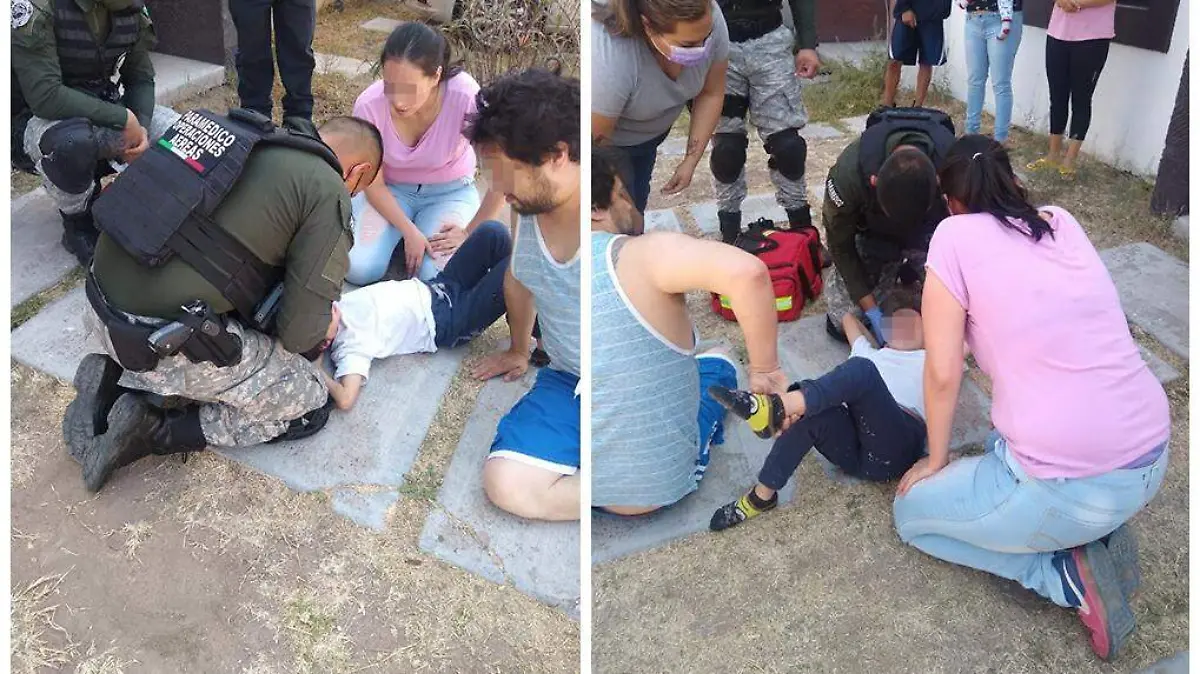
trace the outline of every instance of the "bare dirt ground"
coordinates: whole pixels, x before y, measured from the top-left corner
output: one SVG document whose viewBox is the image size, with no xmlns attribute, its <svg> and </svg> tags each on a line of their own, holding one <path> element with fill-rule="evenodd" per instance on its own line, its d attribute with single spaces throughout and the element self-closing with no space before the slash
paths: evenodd
<svg viewBox="0 0 1200 674">
<path fill-rule="evenodd" d="M 333 513 L 325 493 L 297 494 L 278 481 L 212 454 L 198 454 L 188 460 L 149 458 L 119 473 L 98 497 L 83 491 L 78 467 L 66 453 L 60 430 L 61 416 L 74 393 L 71 385 L 14 363 L 11 370 L 12 408 L 12 643 L 9 656 L 14 673 L 72 671 L 82 674 L 222 672 L 245 674 L 395 672 L 570 672 L 579 669 L 579 625 L 561 612 L 430 557 L 418 549 L 418 538 L 482 385 L 465 376 L 475 359 L 500 347 L 508 328 L 498 324 L 474 342 L 444 399 L 382 534 L 364 529 Z M 348 112 L 370 77 L 315 76 L 316 121 Z M 203 107 L 222 112 L 238 100 L 228 84 L 175 106 L 180 110 Z M 77 275 L 17 308 L 12 327 L 79 282 Z M 319 19 L 317 51 L 331 45 L 322 34 L 346 22 L 326 10 Z M 346 16 L 356 19 L 355 8 L 387 4 L 348 0 Z"/>
<path fill-rule="evenodd" d="M 1133 522 L 1140 536 L 1143 585 L 1132 603 L 1140 626 L 1119 660 L 1109 666 L 1094 658 L 1075 613 L 1055 607 L 1013 583 L 932 559 L 900 543 L 891 524 L 894 485 L 839 486 L 827 480 L 815 462 L 804 462 L 795 479 L 800 488 L 793 503 L 772 514 L 722 534 L 701 533 L 661 548 L 593 568 L 593 667 L 604 674 L 683 671 L 733 673 L 800 672 L 1131 672 L 1188 647 L 1188 408 L 1187 365 L 1135 328 L 1134 337 L 1184 374 L 1167 388 L 1174 422 L 1170 469 L 1160 494 Z M 1143 180 L 1088 160 L 1073 184 L 1045 174 L 1028 175 L 1034 202 L 1062 205 L 1078 215 L 1098 249 L 1145 240 L 1187 261 L 1187 247 L 1169 234 L 1169 220 L 1148 214 L 1150 188 Z M 679 158 L 660 156 L 649 208 L 677 207 L 713 199 L 706 160 L 683 195 L 665 199 L 658 190 L 673 172 Z M 704 339 L 727 338 L 744 359 L 744 341 L 736 326 L 713 315 L 704 294 L 692 294 L 688 305 Z M 807 181 L 819 184 L 850 138 L 810 142 Z M 772 191 L 761 145 L 752 141 L 747 169 L 751 195 Z M 865 114 L 876 102 L 875 94 L 845 95 L 819 109 L 847 116 Z M 1016 131 L 1014 163 L 1020 170 L 1043 149 L 1044 137 Z M 942 97 L 932 103 L 951 111 L 962 124 L 962 106 Z M 684 208 L 677 208 L 691 234 L 700 234 Z M 805 316 L 824 312 L 823 301 L 805 308 Z M 809 101 L 822 94 L 819 84 L 805 91 Z"/>
</svg>

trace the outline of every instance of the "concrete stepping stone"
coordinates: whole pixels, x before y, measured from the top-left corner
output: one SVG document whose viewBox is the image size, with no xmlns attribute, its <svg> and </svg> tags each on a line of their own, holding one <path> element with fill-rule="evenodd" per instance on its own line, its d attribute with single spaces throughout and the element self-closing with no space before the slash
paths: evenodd
<svg viewBox="0 0 1200 674">
<path fill-rule="evenodd" d="M 384 17 L 376 17 L 361 24 L 360 27 L 365 30 L 386 33 L 391 33 L 397 27 L 404 22 L 397 20 Z"/>
<path fill-rule="evenodd" d="M 838 129 L 828 125 L 816 123 L 811 123 L 800 129 L 800 135 L 807 140 L 821 140 L 837 138 L 844 136 L 843 132 Z"/>
<path fill-rule="evenodd" d="M 644 233 L 648 233 L 654 231 L 665 231 L 682 232 L 683 230 L 681 222 L 673 209 L 657 209 L 647 211 L 644 215 Z"/>
<path fill-rule="evenodd" d="M 208 90 L 225 85 L 225 70 L 223 66 L 161 53 L 150 53 L 155 71 L 155 97 L 158 104 L 169 106 Z"/>
<path fill-rule="evenodd" d="M 1099 252 L 1118 290 L 1124 311 L 1132 322 L 1145 330 L 1166 347 L 1184 358 L 1188 358 L 1188 311 L 1189 305 L 1188 282 L 1188 265 L 1148 243 L 1138 242 Z"/>
<path fill-rule="evenodd" d="M 787 215 L 783 208 L 776 203 L 774 194 L 749 195 L 742 204 L 742 223 L 744 227 L 761 217 L 765 217 L 773 221 L 787 222 Z M 717 215 L 717 205 L 715 201 L 709 201 L 691 206 L 689 210 L 697 225 L 706 234 L 715 234 L 719 232 L 719 225 Z"/>
<path fill-rule="evenodd" d="M 499 421 L 531 386 L 536 374 L 532 368 L 520 381 L 510 382 L 494 379 L 487 383 L 479 395 L 476 407 L 467 421 L 438 496 L 438 503 L 429 515 L 420 538 L 421 549 L 439 558 L 499 584 L 512 584 L 516 589 L 541 601 L 561 608 L 578 619 L 580 597 L 579 522 L 541 522 L 525 520 L 499 510 L 487 500 L 482 487 L 482 469 Z"/>
<path fill-rule="evenodd" d="M 1174 381 L 1181 377 L 1181 373 L 1168 363 L 1143 346 L 1139 345 L 1139 350 L 1144 360 L 1147 364 L 1149 368 L 1160 382 L 1165 385 Z"/>
<path fill-rule="evenodd" d="M 353 411 L 334 411 L 325 430 L 305 440 L 219 451 L 221 454 L 284 481 L 290 488 L 301 491 L 334 489 L 333 508 L 363 525 L 382 529 L 387 510 L 397 498 L 396 491 L 413 462 L 449 384 L 466 352 L 461 348 L 430 354 L 416 354 L 377 361 L 372 368 L 372 375 Z M 75 289 L 12 332 L 12 356 L 19 362 L 70 382 L 83 355 L 101 350 L 92 340 L 85 339 L 82 317 L 87 303 L 82 288 Z"/>
<path fill-rule="evenodd" d="M 626 518 L 595 511 L 592 517 L 592 564 L 600 564 L 634 553 L 659 547 L 673 541 L 707 529 L 711 516 L 716 509 L 738 498 L 753 484 L 758 471 L 770 450 L 772 442 L 755 437 L 748 425 L 729 414 L 725 420 L 725 443 L 711 446 L 709 465 L 698 489 L 674 505 L 642 517 Z M 795 485 L 792 481 L 779 493 L 780 503 L 790 502 L 795 492 Z M 744 372 L 739 368 L 739 386 L 746 387 L 747 381 Z"/>
<path fill-rule="evenodd" d="M 847 130 L 847 132 L 854 136 L 860 135 L 866 129 L 867 114 L 859 116 L 841 119 L 840 122 Z"/>
<path fill-rule="evenodd" d="M 315 72 L 340 74 L 348 78 L 354 78 L 371 72 L 373 68 L 372 63 L 353 58 L 329 54 L 314 53 L 316 63 Z"/>
<path fill-rule="evenodd" d="M 77 266 L 77 260 L 63 248 L 60 241 L 63 232 L 60 214 L 48 194 L 40 187 L 12 201 L 10 241 L 12 245 L 10 307 L 14 307 L 34 295 L 56 284 L 69 272 Z"/>
<path fill-rule="evenodd" d="M 1160 660 L 1149 667 L 1138 671 L 1134 674 L 1186 674 L 1189 670 L 1189 651 L 1184 651 Z"/>
</svg>

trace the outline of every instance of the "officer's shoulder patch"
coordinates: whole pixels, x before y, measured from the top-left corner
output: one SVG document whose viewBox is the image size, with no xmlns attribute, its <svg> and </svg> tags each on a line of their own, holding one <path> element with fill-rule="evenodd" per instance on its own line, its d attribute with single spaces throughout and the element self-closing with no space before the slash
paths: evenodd
<svg viewBox="0 0 1200 674">
<path fill-rule="evenodd" d="M 827 178 L 826 186 L 826 193 L 830 200 L 839 208 L 843 208 L 845 204 L 843 197 L 840 195 L 831 176 L 830 178 Z"/>
<path fill-rule="evenodd" d="M 32 3 L 28 0 L 11 0 L 11 28 L 14 30 L 24 27 L 33 18 L 34 10 Z"/>
</svg>

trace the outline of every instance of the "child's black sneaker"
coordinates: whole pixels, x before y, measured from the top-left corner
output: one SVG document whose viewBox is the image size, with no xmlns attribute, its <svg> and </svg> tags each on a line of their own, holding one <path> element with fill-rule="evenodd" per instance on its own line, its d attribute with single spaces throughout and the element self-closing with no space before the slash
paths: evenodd
<svg viewBox="0 0 1200 674">
<path fill-rule="evenodd" d="M 785 411 L 781 397 L 776 394 L 759 394 L 717 386 L 711 386 L 708 393 L 721 405 L 748 422 L 755 434 L 764 439 L 769 439 L 779 432 L 785 419 Z"/>
<path fill-rule="evenodd" d="M 740 523 L 774 509 L 778 503 L 778 494 L 774 494 L 769 501 L 762 501 L 751 491 L 737 500 L 722 507 L 715 511 L 710 521 L 710 531 L 720 531 L 736 525 Z"/>
</svg>

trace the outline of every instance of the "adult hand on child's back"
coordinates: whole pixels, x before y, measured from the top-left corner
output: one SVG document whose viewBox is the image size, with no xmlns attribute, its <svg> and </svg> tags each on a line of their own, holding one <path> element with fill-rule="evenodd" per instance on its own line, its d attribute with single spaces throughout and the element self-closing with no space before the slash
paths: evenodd
<svg viewBox="0 0 1200 674">
<path fill-rule="evenodd" d="M 528 370 L 530 355 L 510 350 L 491 354 L 472 366 L 472 376 L 479 380 L 486 380 L 503 375 L 506 381 L 514 381 L 522 376 Z"/>
<path fill-rule="evenodd" d="M 453 254 L 462 244 L 466 238 L 465 228 L 453 222 L 447 222 L 442 224 L 438 231 L 428 239 L 433 253 L 447 257 Z"/>
<path fill-rule="evenodd" d="M 426 254 L 431 252 L 430 243 L 422 233 L 413 226 L 408 232 L 404 233 L 404 252 L 407 270 L 409 277 L 415 277 Z"/>
</svg>

